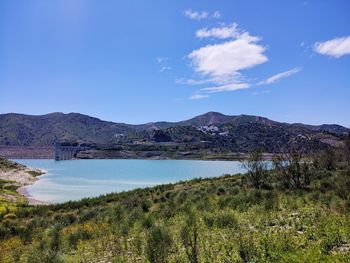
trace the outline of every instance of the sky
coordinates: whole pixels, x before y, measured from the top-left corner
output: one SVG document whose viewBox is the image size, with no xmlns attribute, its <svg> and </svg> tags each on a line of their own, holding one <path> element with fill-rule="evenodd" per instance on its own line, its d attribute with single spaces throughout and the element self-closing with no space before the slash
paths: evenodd
<svg viewBox="0 0 350 263">
<path fill-rule="evenodd" d="M 173 121 L 184 120 L 209 111 L 215 111 L 230 115 L 245 114 L 263 116 L 273 120 L 291 123 L 301 122 L 311 124 L 334 123 L 350 127 L 350 1 L 344 0 L 303 1 L 253 0 L 192 1 L 186 0 L 167 1 L 57 0 L 0 0 L 0 113 L 12 112 L 38 115 L 54 112 L 78 112 L 106 120 L 136 124 L 162 120 Z"/>
</svg>

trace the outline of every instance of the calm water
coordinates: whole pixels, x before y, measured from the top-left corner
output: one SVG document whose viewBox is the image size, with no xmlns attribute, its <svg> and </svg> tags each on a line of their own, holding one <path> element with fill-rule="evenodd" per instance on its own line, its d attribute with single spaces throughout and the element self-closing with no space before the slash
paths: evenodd
<svg viewBox="0 0 350 263">
<path fill-rule="evenodd" d="M 245 171 L 240 166 L 239 162 L 229 161 L 204 161 L 182 160 L 70 160 L 57 162 L 53 160 L 14 160 L 30 167 L 35 167 L 44 169 L 49 172 L 32 185 L 27 188 L 28 193 L 35 199 L 46 202 L 55 203 L 71 200 L 76 200 L 85 197 L 99 196 L 101 194 L 150 186 L 201 177 L 209 177 L 218 176 L 229 173 L 231 174 Z"/>
</svg>

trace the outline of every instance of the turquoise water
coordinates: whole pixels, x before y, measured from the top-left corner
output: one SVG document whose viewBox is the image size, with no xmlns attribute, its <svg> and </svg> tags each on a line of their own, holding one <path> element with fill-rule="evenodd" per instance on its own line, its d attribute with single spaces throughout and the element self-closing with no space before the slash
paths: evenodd
<svg viewBox="0 0 350 263">
<path fill-rule="evenodd" d="M 194 178 L 219 176 L 225 174 L 230 174 L 244 172 L 239 163 L 234 161 L 205 161 L 183 160 L 80 160 L 70 160 L 57 162 L 53 160 L 41 160 L 32 159 L 28 160 L 14 160 L 27 166 L 45 169 L 48 172 L 32 185 L 27 187 L 27 191 L 31 197 L 37 200 L 52 203 L 58 203 L 70 200 L 77 200 L 86 197 L 92 197 L 112 192 L 117 192 L 161 184 L 181 181 Z"/>
</svg>

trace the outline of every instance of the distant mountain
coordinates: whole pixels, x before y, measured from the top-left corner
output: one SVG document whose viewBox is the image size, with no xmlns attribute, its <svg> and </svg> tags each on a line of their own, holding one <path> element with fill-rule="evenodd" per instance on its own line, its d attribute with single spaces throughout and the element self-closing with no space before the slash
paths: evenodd
<svg viewBox="0 0 350 263">
<path fill-rule="evenodd" d="M 200 115 L 188 120 L 176 122 L 158 122 L 139 125 L 139 128 L 146 129 L 156 128 L 157 129 L 163 129 L 172 127 L 185 126 L 201 127 L 204 126 L 215 126 L 224 124 L 229 123 L 239 124 L 251 122 L 256 122 L 268 124 L 274 122 L 266 118 L 255 116 L 244 115 L 234 116 L 225 115 L 221 113 L 217 112 L 210 112 Z"/>
<path fill-rule="evenodd" d="M 10 113 L 9 114 L 0 114 L 0 145 L 40 146 L 45 146 L 52 145 L 57 141 L 59 141 L 93 143 L 113 143 L 116 134 L 131 134 L 135 129 L 126 124 L 109 122 L 100 120 L 100 119 L 77 113 L 71 113 L 67 114 L 59 113 L 54 113 L 38 116 Z"/>
<path fill-rule="evenodd" d="M 303 127 L 311 130 L 318 131 L 323 131 L 338 134 L 345 134 L 349 133 L 349 129 L 345 127 L 335 124 L 326 124 L 314 126 L 313 125 L 299 124 L 292 124 L 295 126 Z"/>
<path fill-rule="evenodd" d="M 158 145 L 163 145 L 163 150 L 171 146 L 173 151 L 182 150 L 194 150 L 208 149 L 215 151 L 248 152 L 260 148 L 267 152 L 278 152 L 293 145 L 298 144 L 308 150 L 340 145 L 343 138 L 349 132 L 348 128 L 333 124 L 326 124 L 317 126 L 302 124 L 290 124 L 273 121 L 263 117 L 246 115 L 230 116 L 215 112 L 209 112 L 191 119 L 178 122 L 158 122 L 135 125 L 110 122 L 78 113 L 53 113 L 45 115 L 36 116 L 12 113 L 0 115 L 0 145 L 13 146 L 51 146 L 56 142 L 77 143 L 95 145 L 103 145 L 107 147 L 134 151 L 136 149 L 142 151 L 143 147 L 149 149 L 159 149 Z"/>
</svg>

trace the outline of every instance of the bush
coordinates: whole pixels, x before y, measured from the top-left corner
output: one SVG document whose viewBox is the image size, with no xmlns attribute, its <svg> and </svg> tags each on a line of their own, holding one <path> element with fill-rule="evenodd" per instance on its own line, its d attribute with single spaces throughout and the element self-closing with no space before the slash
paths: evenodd
<svg viewBox="0 0 350 263">
<path fill-rule="evenodd" d="M 58 223 L 64 226 L 67 226 L 73 223 L 77 220 L 76 214 L 72 212 L 68 212 L 70 213 L 57 214 L 53 217 L 53 221 L 56 223 Z"/>
<path fill-rule="evenodd" d="M 88 210 L 84 210 L 80 213 L 79 218 L 79 222 L 81 222 L 81 223 L 89 220 L 95 217 L 97 214 L 96 210 L 90 209 Z"/>
<path fill-rule="evenodd" d="M 261 151 L 255 151 L 249 155 L 248 159 L 241 162 L 242 167 L 246 169 L 247 171 L 247 175 L 246 175 L 252 185 L 257 189 L 259 189 L 265 187 L 269 184 L 269 176 L 267 166 L 268 168 L 268 164 L 267 162 L 263 160 L 263 156 Z"/>
<path fill-rule="evenodd" d="M 272 191 L 269 191 L 264 194 L 264 206 L 265 210 L 272 210 L 278 208 L 278 196 L 276 192 Z"/>
<path fill-rule="evenodd" d="M 0 222 L 0 240 L 7 238 L 10 234 L 10 233 L 9 229 L 2 224 Z"/>
<path fill-rule="evenodd" d="M 59 251 L 59 250 L 61 246 L 61 239 L 60 226 L 56 225 L 50 229 L 50 230 L 48 234 L 50 238 L 49 245 L 50 250 L 55 251 L 55 252 Z"/>
<path fill-rule="evenodd" d="M 34 248 L 36 249 L 31 250 L 29 254 L 27 259 L 27 263 L 36 263 L 40 262 L 51 263 L 61 263 L 63 262 L 56 251 L 48 250 L 43 250 L 39 248 Z"/>
<path fill-rule="evenodd" d="M 150 215 L 147 216 L 143 219 L 141 223 L 142 227 L 146 229 L 150 229 L 154 224 L 154 218 Z"/>
<path fill-rule="evenodd" d="M 149 200 L 143 200 L 141 204 L 142 211 L 145 212 L 149 212 L 150 208 L 151 208 L 152 204 Z"/>
<path fill-rule="evenodd" d="M 313 163 L 315 167 L 317 170 L 322 169 L 330 171 L 335 170 L 336 166 L 336 161 L 335 151 L 331 149 L 327 149 L 323 151 L 314 155 L 313 159 Z"/>
<path fill-rule="evenodd" d="M 220 228 L 232 228 L 237 229 L 239 225 L 238 222 L 238 221 L 233 213 L 220 213 L 219 215 L 215 216 L 215 220 L 214 221 L 216 226 Z"/>
<path fill-rule="evenodd" d="M 243 262 L 258 262 L 255 260 L 258 254 L 257 253 L 258 250 L 254 243 L 254 242 L 251 236 L 248 237 L 244 236 L 240 236 L 239 241 L 239 255 Z"/>
<path fill-rule="evenodd" d="M 77 248 L 77 243 L 78 245 L 79 240 L 86 240 L 91 238 L 91 234 L 87 231 L 82 229 L 80 229 L 74 232 L 69 234 L 67 238 L 68 244 L 71 247 L 75 249 Z"/>
<path fill-rule="evenodd" d="M 147 244 L 146 248 L 147 252 L 147 256 L 150 262 L 154 262 L 155 263 L 159 262 L 162 263 L 167 261 L 167 259 L 172 243 L 172 239 L 169 233 L 169 231 L 166 227 L 157 225 L 154 225 L 149 231 L 147 239 Z"/>
<path fill-rule="evenodd" d="M 294 148 L 289 151 L 289 152 L 275 156 L 273 160 L 273 164 L 274 168 L 278 174 L 277 179 L 281 184 L 289 188 L 298 189 L 304 189 L 308 187 L 312 181 L 313 177 L 313 174 L 310 168 L 310 163 L 308 163 L 303 152 L 300 149 Z"/>
<path fill-rule="evenodd" d="M 190 207 L 189 206 L 188 216 L 182 229 L 180 233 L 183 245 L 185 247 L 185 251 L 189 261 L 192 263 L 196 263 L 199 261 L 198 242 L 199 237 L 198 228 L 198 218 L 195 211 Z"/>
</svg>

